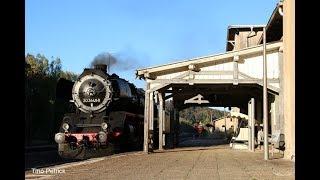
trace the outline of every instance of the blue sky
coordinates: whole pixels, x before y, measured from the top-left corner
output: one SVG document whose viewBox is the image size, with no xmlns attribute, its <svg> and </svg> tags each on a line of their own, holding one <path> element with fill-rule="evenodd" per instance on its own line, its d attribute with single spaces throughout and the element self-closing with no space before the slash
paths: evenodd
<svg viewBox="0 0 320 180">
<path fill-rule="evenodd" d="M 30 53 L 35 55 L 39 53 L 44 55 L 48 58 L 60 56 L 64 70 L 81 73 L 83 69 L 89 66 L 94 57 L 101 53 L 107 52 L 118 55 L 129 61 L 131 70 L 120 70 L 115 67 L 111 67 L 111 71 L 132 82 L 138 87 L 145 87 L 144 81 L 135 79 L 135 69 L 163 64 L 195 57 L 225 52 L 227 27 L 234 24 L 266 24 L 278 0 L 177 0 L 76 0 L 26 0 L 25 33 L 25 54 Z"/>
</svg>

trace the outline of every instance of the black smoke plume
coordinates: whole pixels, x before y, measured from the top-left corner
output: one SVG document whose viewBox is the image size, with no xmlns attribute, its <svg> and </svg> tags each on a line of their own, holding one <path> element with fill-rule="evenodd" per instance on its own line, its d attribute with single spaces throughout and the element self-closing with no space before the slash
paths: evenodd
<svg viewBox="0 0 320 180">
<path fill-rule="evenodd" d="M 102 53 L 98 55 L 97 55 L 93 60 L 90 65 L 92 69 L 95 65 L 100 64 L 105 64 L 109 66 L 111 66 L 117 63 L 117 61 L 116 57 L 115 57 L 109 53 Z"/>
<path fill-rule="evenodd" d="M 132 70 L 138 67 L 139 67 L 139 65 L 138 61 L 134 58 L 125 53 L 112 54 L 107 52 L 102 52 L 104 53 L 101 53 L 94 58 L 90 65 L 92 69 L 94 66 L 95 65 L 100 64 L 104 64 L 108 65 L 109 70 L 110 69 L 126 71 L 128 70 Z"/>
</svg>

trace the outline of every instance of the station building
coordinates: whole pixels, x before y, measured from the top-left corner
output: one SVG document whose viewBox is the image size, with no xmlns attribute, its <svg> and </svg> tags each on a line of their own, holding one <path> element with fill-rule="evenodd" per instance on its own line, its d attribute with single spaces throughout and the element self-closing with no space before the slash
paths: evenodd
<svg viewBox="0 0 320 180">
<path fill-rule="evenodd" d="M 152 133 L 156 115 L 159 125 L 159 149 L 163 150 L 163 137 L 167 135 L 168 141 L 175 142 L 176 132 L 175 128 L 179 122 L 179 111 L 190 106 L 198 105 L 205 106 L 238 107 L 240 109 L 240 113 L 247 114 L 249 119 L 253 121 L 263 122 L 263 52 L 266 51 L 267 71 L 267 79 L 268 125 L 269 135 L 278 130 L 285 135 L 285 145 L 284 158 L 294 160 L 295 154 L 295 91 L 294 87 L 295 83 L 295 45 L 295 22 L 294 18 L 295 5 L 294 1 L 284 0 L 277 4 L 266 25 L 230 25 L 227 29 L 226 52 L 219 54 L 192 58 L 152 67 L 137 69 L 136 74 L 138 78 L 146 80 L 145 109 L 145 118 L 144 122 L 145 130 L 144 151 L 148 153 L 149 134 Z M 174 106 L 170 110 L 170 120 L 166 121 L 166 108 L 165 104 L 168 99 L 172 100 Z M 264 50 L 263 41 L 263 28 L 266 27 L 266 45 Z M 170 131 L 164 132 L 165 122 L 170 123 Z M 154 114 L 154 102 L 158 105 L 157 115 Z"/>
</svg>

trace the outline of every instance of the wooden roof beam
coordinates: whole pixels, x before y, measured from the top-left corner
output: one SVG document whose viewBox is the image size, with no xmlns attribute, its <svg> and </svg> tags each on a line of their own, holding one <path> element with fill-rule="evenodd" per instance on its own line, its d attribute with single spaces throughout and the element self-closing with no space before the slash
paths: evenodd
<svg viewBox="0 0 320 180">
<path fill-rule="evenodd" d="M 188 68 L 190 64 L 194 64 L 198 66 L 199 65 L 207 63 L 221 60 L 228 59 L 233 62 L 233 57 L 236 56 L 240 56 L 240 58 L 253 56 L 256 55 L 262 55 L 263 50 L 263 46 L 261 45 L 257 45 L 259 46 L 250 47 L 236 51 L 231 51 L 220 54 L 196 58 L 184 61 L 177 62 L 148 68 L 141 69 L 135 70 L 137 71 L 136 75 L 138 76 L 142 76 L 146 77 L 146 73 L 155 73 L 160 71 L 164 71 L 172 69 L 185 67 Z M 266 48 L 267 52 L 278 51 L 279 51 L 279 49 L 282 45 L 282 41 L 277 41 L 279 42 L 267 43 Z"/>
</svg>

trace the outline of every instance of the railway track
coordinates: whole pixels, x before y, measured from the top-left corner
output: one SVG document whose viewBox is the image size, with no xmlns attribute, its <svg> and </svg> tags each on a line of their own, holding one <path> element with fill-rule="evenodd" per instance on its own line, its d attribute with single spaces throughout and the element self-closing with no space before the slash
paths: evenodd
<svg viewBox="0 0 320 180">
<path fill-rule="evenodd" d="M 42 168 L 66 163 L 80 161 L 78 160 L 70 160 L 62 159 L 58 154 L 56 145 L 46 145 L 42 146 L 35 146 L 25 147 L 25 170 L 29 170 L 33 168 Z"/>
</svg>

